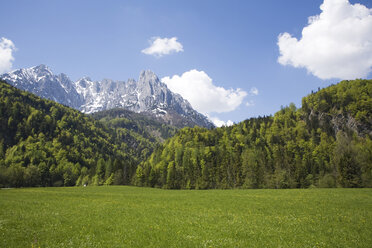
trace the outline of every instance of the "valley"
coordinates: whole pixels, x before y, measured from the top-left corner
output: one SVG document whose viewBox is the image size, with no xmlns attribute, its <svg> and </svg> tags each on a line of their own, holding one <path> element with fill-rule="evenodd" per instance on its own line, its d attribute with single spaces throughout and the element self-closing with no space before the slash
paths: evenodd
<svg viewBox="0 0 372 248">
<path fill-rule="evenodd" d="M 371 105 L 372 101 L 372 80 L 356 80 L 341 82 L 304 97 L 302 107 L 298 109 L 293 104 L 278 111 L 275 115 L 249 119 L 229 127 L 209 129 L 198 127 L 180 129 L 153 118 L 145 113 L 138 113 L 122 109 L 113 109 L 88 115 L 49 100 L 42 99 L 32 94 L 15 88 L 4 82 L 0 83 L 0 108 L 1 112 L 0 127 L 0 187 L 99 185 L 131 185 L 175 189 L 279 188 L 340 187 L 372 187 L 372 129 Z"/>
<path fill-rule="evenodd" d="M 372 241 L 371 233 L 372 227 L 372 189 L 350 189 L 264 190 L 214 190 L 200 191 L 180 190 L 176 191 L 123 186 L 101 187 L 71 187 L 14 189 L 0 190 L 0 246 L 5 247 L 243 247 L 354 247 L 358 248 L 369 247 Z"/>
</svg>

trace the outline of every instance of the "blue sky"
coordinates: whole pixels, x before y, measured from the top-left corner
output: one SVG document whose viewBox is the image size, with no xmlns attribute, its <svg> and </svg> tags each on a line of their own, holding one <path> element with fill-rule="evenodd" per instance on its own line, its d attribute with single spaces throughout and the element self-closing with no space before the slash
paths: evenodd
<svg viewBox="0 0 372 248">
<path fill-rule="evenodd" d="M 214 90 L 224 88 L 220 93 L 232 101 L 237 89 L 246 94 L 232 103 L 231 108 L 215 105 L 225 112 L 217 113 L 210 104 L 203 107 L 210 117 L 226 121 L 230 120 L 238 122 L 250 117 L 273 114 L 283 106 L 293 102 L 300 107 L 301 98 L 319 87 L 325 87 L 342 79 L 352 78 L 354 74 L 338 74 L 330 71 L 322 72 L 315 58 L 299 57 L 295 54 L 312 45 L 305 42 L 303 46 L 284 47 L 291 38 L 283 37 L 283 49 L 287 54 L 281 65 L 278 61 L 279 55 L 278 36 L 285 32 L 301 40 L 303 28 L 309 25 L 308 18 L 322 13 L 320 6 L 324 0 L 302 0 L 218 1 L 214 0 L 182 1 L 54 1 L 46 0 L 22 1 L 16 0 L 1 2 L 0 29 L 0 36 L 12 41 L 16 49 L 13 53 L 12 69 L 24 68 L 46 63 L 55 73 L 66 73 L 73 81 L 88 75 L 94 80 L 106 78 L 118 80 L 137 79 L 141 70 L 148 69 L 153 71 L 161 78 L 175 79 L 174 75 L 181 77 L 186 72 L 193 70 L 195 76 L 200 76 L 202 71 L 210 78 Z M 153 37 L 166 38 L 176 37 L 178 42 L 182 45 L 183 51 L 175 52 L 159 57 L 140 52 L 150 46 Z M 346 4 L 360 3 L 368 9 L 372 8 L 372 0 L 357 0 Z M 358 35 L 366 41 L 372 42 L 372 38 L 362 28 Z M 347 0 L 329 0 L 329 12 L 334 8 L 335 2 Z M 355 74 L 371 78 L 371 70 L 364 74 Z M 250 94 L 251 88 L 257 88 L 258 94 Z M 329 61 L 341 60 L 332 57 Z M 309 68 L 313 68 L 314 72 L 309 72 Z M 372 18 L 367 16 L 367 23 Z M 326 66 L 333 67 L 327 62 Z M 208 106 L 212 109 L 208 112 Z"/>
</svg>

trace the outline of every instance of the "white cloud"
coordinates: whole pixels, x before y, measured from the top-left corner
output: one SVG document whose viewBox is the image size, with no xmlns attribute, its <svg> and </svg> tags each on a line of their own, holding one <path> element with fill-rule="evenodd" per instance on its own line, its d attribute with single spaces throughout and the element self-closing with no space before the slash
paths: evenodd
<svg viewBox="0 0 372 248">
<path fill-rule="evenodd" d="M 234 111 L 242 102 L 247 93 L 240 89 L 227 89 L 214 85 L 211 78 L 203 71 L 191 70 L 184 73 L 180 76 L 176 75 L 172 77 L 165 77 L 160 80 L 165 83 L 171 91 L 178 93 L 184 98 L 188 100 L 194 109 L 206 115 L 213 112 L 218 113 Z"/>
<path fill-rule="evenodd" d="M 231 120 L 229 120 L 226 122 L 222 120 L 221 120 L 217 117 L 209 117 L 211 116 L 207 117 L 213 122 L 215 126 L 219 127 L 224 126 L 230 126 L 234 124 Z"/>
<path fill-rule="evenodd" d="M 319 8 L 323 11 L 320 15 L 308 17 L 308 26 L 304 27 L 302 31 L 302 36 L 299 40 L 288 33 L 283 33 L 278 36 L 278 43 L 280 54 L 278 62 L 283 65 L 306 68 L 309 72 L 322 79 L 327 79 L 334 78 L 345 79 L 366 78 L 371 71 L 372 67 L 372 10 L 360 4 L 350 4 L 348 0 L 324 0 L 323 4 Z"/>
<path fill-rule="evenodd" d="M 177 52 L 181 52 L 183 51 L 183 47 L 181 43 L 177 41 L 177 37 L 167 38 L 154 37 L 149 41 L 150 43 L 150 47 L 143 49 L 141 52 L 148 55 L 153 55 L 159 57 L 170 54 L 171 53 Z"/>
<path fill-rule="evenodd" d="M 251 101 L 246 102 L 246 106 L 249 107 L 251 107 L 255 105 L 254 101 L 253 100 L 249 100 Z"/>
<path fill-rule="evenodd" d="M 257 88 L 256 87 L 252 87 L 250 90 L 250 94 L 256 96 L 260 93 L 259 92 Z"/>
<path fill-rule="evenodd" d="M 13 42 L 10 40 L 3 37 L 0 40 L 0 73 L 4 73 L 10 71 L 12 67 L 12 63 L 14 60 L 13 53 L 16 49 L 16 48 Z"/>
</svg>

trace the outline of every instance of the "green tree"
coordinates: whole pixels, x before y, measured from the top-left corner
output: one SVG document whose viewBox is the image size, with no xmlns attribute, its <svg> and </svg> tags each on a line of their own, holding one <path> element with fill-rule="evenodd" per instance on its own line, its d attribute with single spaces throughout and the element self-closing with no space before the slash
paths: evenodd
<svg viewBox="0 0 372 248">
<path fill-rule="evenodd" d="M 346 134 L 342 132 L 338 132 L 337 135 L 336 144 L 334 154 L 334 163 L 338 170 L 338 180 L 340 184 L 344 187 L 357 187 L 361 186 L 361 170 L 360 165 L 357 160 L 357 154 L 355 148 L 350 139 Z"/>
</svg>

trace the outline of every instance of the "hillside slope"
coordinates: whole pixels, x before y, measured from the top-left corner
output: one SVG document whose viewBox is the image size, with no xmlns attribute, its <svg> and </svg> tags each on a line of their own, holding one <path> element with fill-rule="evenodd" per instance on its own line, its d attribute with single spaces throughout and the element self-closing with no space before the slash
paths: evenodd
<svg viewBox="0 0 372 248">
<path fill-rule="evenodd" d="M 113 109 L 97 112 L 90 115 L 97 120 L 114 129 L 118 129 L 123 128 L 139 134 L 144 137 L 148 139 L 152 142 L 163 142 L 174 135 L 180 129 L 174 126 L 165 124 L 162 122 L 148 116 L 144 113 L 136 113 L 132 111 L 124 109 L 119 108 L 117 109 Z"/>
<path fill-rule="evenodd" d="M 209 130 L 202 128 L 185 128 L 155 151 L 148 160 L 142 163 L 137 170 L 136 184 L 153 187 L 198 189 L 221 188 L 295 188 L 318 187 L 372 187 L 372 80 L 356 80 L 352 81 L 343 81 L 336 85 L 331 86 L 303 98 L 303 106 L 297 110 L 294 104 L 280 110 L 272 117 L 252 118 L 230 127 L 225 127 Z"/>
<path fill-rule="evenodd" d="M 114 129 L 78 111 L 49 100 L 42 99 L 34 95 L 17 89 L 4 82 L 0 81 L 0 187 L 9 186 L 13 187 L 28 186 L 51 186 L 93 184 L 99 185 L 104 184 L 129 184 L 139 162 L 149 156 L 156 143 L 154 137 L 145 137 L 135 130 L 126 128 Z"/>
</svg>

